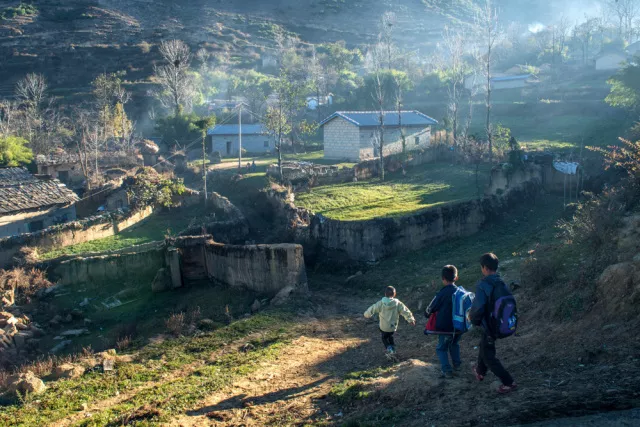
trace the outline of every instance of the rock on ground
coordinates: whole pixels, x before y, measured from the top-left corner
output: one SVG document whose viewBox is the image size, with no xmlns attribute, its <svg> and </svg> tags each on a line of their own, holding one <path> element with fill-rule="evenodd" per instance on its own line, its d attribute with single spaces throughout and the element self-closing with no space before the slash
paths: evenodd
<svg viewBox="0 0 640 427">
<path fill-rule="evenodd" d="M 55 367 L 54 374 L 55 378 L 62 379 L 71 379 L 81 377 L 85 371 L 84 367 L 68 363 Z"/>
<path fill-rule="evenodd" d="M 43 381 L 31 372 L 22 373 L 14 375 L 8 378 L 7 382 L 8 386 L 7 388 L 9 392 L 14 393 L 27 394 L 25 393 L 34 394 L 38 394 L 45 391 L 46 387 Z"/>
</svg>

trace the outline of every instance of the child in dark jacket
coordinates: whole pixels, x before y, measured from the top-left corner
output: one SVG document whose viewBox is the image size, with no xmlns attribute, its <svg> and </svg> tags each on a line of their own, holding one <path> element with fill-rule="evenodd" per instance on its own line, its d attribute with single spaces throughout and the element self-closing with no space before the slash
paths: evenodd
<svg viewBox="0 0 640 427">
<path fill-rule="evenodd" d="M 440 361 L 443 377 L 448 378 L 453 377 L 453 370 L 458 371 L 461 365 L 460 351 L 459 342 L 462 334 L 455 334 L 453 322 L 453 305 L 452 298 L 457 288 L 456 284 L 458 271 L 456 267 L 452 265 L 447 265 L 442 270 L 442 279 L 443 287 L 430 303 L 425 312 L 425 316 L 429 319 L 432 315 L 436 316 L 435 329 L 426 331 L 427 333 L 439 335 L 439 341 L 436 350 L 437 355 Z M 454 366 L 449 363 L 449 353 Z"/>
</svg>

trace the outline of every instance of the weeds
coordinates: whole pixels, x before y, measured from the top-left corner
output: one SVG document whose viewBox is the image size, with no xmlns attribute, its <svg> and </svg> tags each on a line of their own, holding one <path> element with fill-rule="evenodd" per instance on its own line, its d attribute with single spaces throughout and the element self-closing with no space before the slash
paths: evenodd
<svg viewBox="0 0 640 427">
<path fill-rule="evenodd" d="M 168 331 L 173 335 L 177 337 L 180 336 L 185 329 L 186 324 L 184 311 L 179 313 L 174 313 L 166 320 L 165 325 Z"/>
<path fill-rule="evenodd" d="M 10 306 L 16 304 L 29 304 L 36 293 L 53 285 L 46 277 L 43 271 L 33 268 L 29 270 L 20 267 L 8 271 L 0 270 L 0 292 L 2 292 L 2 302 L 6 305 Z"/>
</svg>

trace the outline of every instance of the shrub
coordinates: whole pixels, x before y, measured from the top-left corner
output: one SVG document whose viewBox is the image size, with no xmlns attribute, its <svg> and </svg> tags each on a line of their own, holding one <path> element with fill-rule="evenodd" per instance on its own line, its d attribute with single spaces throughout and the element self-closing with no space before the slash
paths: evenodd
<svg viewBox="0 0 640 427">
<path fill-rule="evenodd" d="M 180 336 L 185 329 L 186 322 L 184 312 L 174 313 L 166 320 L 165 325 L 167 329 L 172 335 L 176 336 Z"/>
<path fill-rule="evenodd" d="M 561 267 L 561 260 L 553 256 L 553 252 L 549 252 L 539 248 L 532 256 L 526 259 L 522 264 L 520 273 L 522 285 L 536 290 L 552 284 L 558 276 L 559 270 Z"/>
<path fill-rule="evenodd" d="M 23 268 L 16 268 L 8 271 L 0 270 L 0 290 L 3 294 L 2 303 L 8 305 L 12 305 L 16 303 L 21 304 L 28 304 L 38 291 L 45 289 L 53 285 L 46 277 L 43 271 L 33 268 L 30 271 Z"/>
<path fill-rule="evenodd" d="M 620 202 L 619 191 L 615 190 L 606 190 L 600 195 L 596 196 L 590 193 L 583 193 L 588 199 L 584 202 L 578 204 L 572 218 L 568 220 L 560 220 L 558 224 L 560 231 L 560 236 L 569 242 L 581 244 L 593 249 L 599 249 L 611 242 L 611 237 L 618 225 L 621 217 L 625 210 L 624 204 Z"/>
</svg>

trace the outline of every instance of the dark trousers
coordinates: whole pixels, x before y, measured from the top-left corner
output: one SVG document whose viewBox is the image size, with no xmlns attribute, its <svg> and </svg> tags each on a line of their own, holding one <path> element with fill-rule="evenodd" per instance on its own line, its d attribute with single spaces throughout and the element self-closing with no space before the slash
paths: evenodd
<svg viewBox="0 0 640 427">
<path fill-rule="evenodd" d="M 394 336 L 394 332 L 385 332 L 381 330 L 380 330 L 382 338 L 382 341 L 386 349 L 390 346 L 392 346 L 395 350 L 395 344 L 393 334 Z"/>
<path fill-rule="evenodd" d="M 478 374 L 485 375 L 489 369 L 501 380 L 504 385 L 511 386 L 514 381 L 510 374 L 506 370 L 501 363 L 496 357 L 496 353 L 495 340 L 484 332 L 479 345 L 479 352 L 477 370 Z"/>
</svg>

